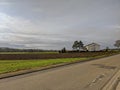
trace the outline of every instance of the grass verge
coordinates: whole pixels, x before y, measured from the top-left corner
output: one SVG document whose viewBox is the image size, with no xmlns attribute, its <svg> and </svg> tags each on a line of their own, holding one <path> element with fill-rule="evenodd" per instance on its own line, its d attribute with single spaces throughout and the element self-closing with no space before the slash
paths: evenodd
<svg viewBox="0 0 120 90">
<path fill-rule="evenodd" d="M 16 71 L 30 69 L 39 67 L 43 67 L 57 64 L 67 63 L 79 61 L 88 60 L 88 58 L 66 58 L 62 59 L 54 59 L 40 60 L 0 60 L 0 74 L 11 72 L 15 72 Z"/>
<path fill-rule="evenodd" d="M 0 74 L 2 74 L 12 72 L 23 70 L 25 70 L 37 68 L 40 67 L 38 68 L 43 67 L 50 66 L 59 64 L 70 63 L 80 61 L 90 60 L 93 59 L 97 59 L 110 56 L 115 55 L 117 54 L 110 54 L 108 55 L 102 55 L 89 57 L 81 58 L 68 58 L 54 59 L 48 59 L 44 60 L 46 59 L 42 60 L 0 60 Z"/>
</svg>

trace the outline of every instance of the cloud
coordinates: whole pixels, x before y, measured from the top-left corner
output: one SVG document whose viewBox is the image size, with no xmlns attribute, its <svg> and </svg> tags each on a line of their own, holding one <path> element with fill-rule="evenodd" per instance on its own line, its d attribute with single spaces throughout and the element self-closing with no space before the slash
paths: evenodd
<svg viewBox="0 0 120 90">
<path fill-rule="evenodd" d="M 94 42 L 100 43 L 104 46 L 110 46 L 112 42 L 120 38 L 119 34 L 120 32 L 119 28 L 118 30 L 119 24 L 118 26 L 104 27 L 100 28 L 100 27 L 89 26 L 85 27 L 81 27 L 77 26 L 75 27 L 63 28 L 64 26 L 61 28 L 60 27 L 60 25 L 56 26 L 58 24 L 52 22 L 51 25 L 49 22 L 45 22 L 41 23 L 42 22 L 37 23 L 20 17 L 13 17 L 4 13 L 0 13 L 0 37 L 1 45 L 7 44 L 5 45 L 11 46 L 25 48 L 34 48 L 51 49 L 60 49 L 65 46 L 69 48 L 70 49 L 74 40 L 83 40 L 85 44 L 91 43 Z M 58 29 L 61 30 L 61 31 L 56 30 Z M 51 29 L 55 28 L 54 29 L 54 30 Z"/>
<path fill-rule="evenodd" d="M 61 43 L 66 41 L 68 40 L 63 39 L 59 34 L 55 34 L 52 32 L 47 30 L 51 30 L 49 28 L 49 26 L 44 28 L 44 27 L 37 24 L 31 22 L 31 21 L 21 18 L 13 17 L 8 15 L 4 13 L 0 13 L 0 21 L 1 19 L 0 26 L 0 39 L 1 43 L 8 43 L 12 45 L 19 46 L 25 46 L 22 48 L 31 48 L 29 47 L 34 48 L 32 47 L 37 48 L 39 48 L 44 46 L 44 48 L 49 46 L 49 48 L 55 46 L 56 44 L 61 42 Z"/>
<path fill-rule="evenodd" d="M 120 25 L 113 25 L 109 26 L 109 28 L 116 29 L 120 29 Z"/>
<path fill-rule="evenodd" d="M 92 42 L 96 42 L 100 44 L 105 47 L 106 46 L 112 46 L 115 40 L 120 39 L 120 20 L 119 15 L 120 17 L 120 12 L 119 7 L 120 9 L 119 1 L 117 0 L 68 0 L 70 1 L 64 0 L 21 0 L 23 1 L 17 0 L 3 0 L 0 4 L 0 39 L 1 45 L 5 46 L 3 45 L 18 47 L 16 46 L 23 48 L 34 48 L 55 49 L 61 49 L 62 47 L 66 47 L 70 49 L 71 49 L 72 43 L 76 40 L 81 40 L 86 44 L 88 44 Z"/>
<path fill-rule="evenodd" d="M 0 13 L 0 17 L 1 21 L 0 23 L 1 27 L 7 28 L 10 29 L 11 32 L 14 33 L 21 33 L 26 34 L 24 33 L 29 33 L 33 32 L 34 29 L 36 33 L 37 29 L 36 31 L 36 26 L 28 20 L 27 20 L 20 18 L 12 17 L 3 13 Z"/>
<path fill-rule="evenodd" d="M 9 2 L 0 2 L 0 5 L 11 5 L 11 3 Z"/>
</svg>

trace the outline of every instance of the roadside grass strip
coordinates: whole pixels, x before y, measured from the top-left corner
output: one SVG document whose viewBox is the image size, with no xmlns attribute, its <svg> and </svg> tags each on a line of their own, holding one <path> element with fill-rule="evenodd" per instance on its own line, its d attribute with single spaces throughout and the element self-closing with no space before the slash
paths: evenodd
<svg viewBox="0 0 120 90">
<path fill-rule="evenodd" d="M 17 71 L 30 69 L 40 67 L 44 67 L 58 64 L 67 63 L 79 61 L 87 60 L 90 58 L 65 58 L 61 59 L 53 59 L 39 60 L 0 60 L 0 74 L 11 72 L 13 72 Z"/>
</svg>

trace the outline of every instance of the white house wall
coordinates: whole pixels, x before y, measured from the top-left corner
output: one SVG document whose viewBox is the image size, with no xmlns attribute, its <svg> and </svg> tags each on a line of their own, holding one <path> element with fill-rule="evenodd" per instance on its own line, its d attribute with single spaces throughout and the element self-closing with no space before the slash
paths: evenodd
<svg viewBox="0 0 120 90">
<path fill-rule="evenodd" d="M 91 51 L 99 51 L 100 50 L 100 46 L 98 45 L 90 45 L 85 47 L 88 49 L 86 50 Z"/>
</svg>

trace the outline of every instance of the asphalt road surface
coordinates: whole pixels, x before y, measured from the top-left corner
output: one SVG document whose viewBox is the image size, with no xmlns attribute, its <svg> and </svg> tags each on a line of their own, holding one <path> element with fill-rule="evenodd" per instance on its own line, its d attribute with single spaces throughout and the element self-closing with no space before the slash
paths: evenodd
<svg viewBox="0 0 120 90">
<path fill-rule="evenodd" d="M 74 65 L 69 65 L 57 68 L 47 70 L 38 72 L 25 75 L 18 76 L 10 78 L 5 79 L 1 79 L 0 82 L 0 90 L 101 90 L 104 85 L 106 84 L 119 68 L 120 66 L 120 55 L 117 55 L 113 56 L 101 59 L 91 61 L 82 63 L 72 64 Z"/>
</svg>

